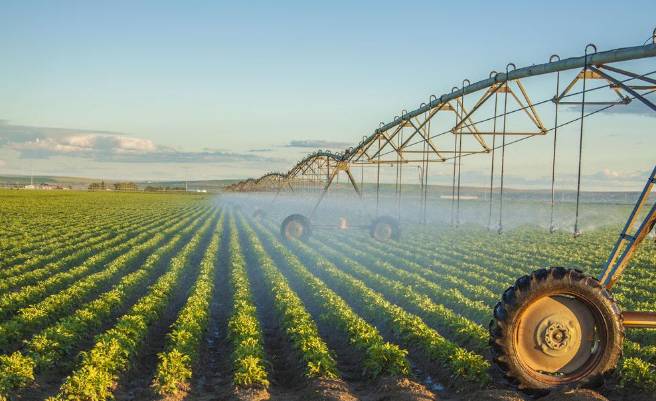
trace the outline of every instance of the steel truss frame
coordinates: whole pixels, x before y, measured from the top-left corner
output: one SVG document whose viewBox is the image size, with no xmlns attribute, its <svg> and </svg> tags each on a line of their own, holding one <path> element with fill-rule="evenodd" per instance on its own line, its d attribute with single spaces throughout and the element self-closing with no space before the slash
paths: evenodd
<svg viewBox="0 0 656 401">
<path fill-rule="evenodd" d="M 595 45 L 588 45 L 585 56 L 562 59 L 554 55 L 547 63 L 516 69 L 511 62 L 501 74 L 493 71 L 488 78 L 472 84 L 467 80 L 450 92 L 441 96 L 431 96 L 428 102 L 409 112 L 404 110 L 389 123 L 381 123 L 380 127 L 355 146 L 338 153 L 320 150 L 305 157 L 285 173 L 269 173 L 257 179 L 250 179 L 231 185 L 226 189 L 239 192 L 268 191 L 321 191 L 313 210 L 313 215 L 329 189 L 343 171 L 357 195 L 363 195 L 352 173 L 352 167 L 377 167 L 380 175 L 380 165 L 397 165 L 397 189 L 403 165 L 422 164 L 422 186 L 426 191 L 428 164 L 453 161 L 453 177 L 454 193 L 459 205 L 460 165 L 462 157 L 478 154 L 494 154 L 496 149 L 506 150 L 506 137 L 512 136 L 514 140 L 546 135 L 558 129 L 557 116 L 553 128 L 547 128 L 536 109 L 537 105 L 550 101 L 556 106 L 577 104 L 582 105 L 581 132 L 582 137 L 585 105 L 608 106 L 623 106 L 636 99 L 656 112 L 656 105 L 644 96 L 656 89 L 656 79 L 612 65 L 621 62 L 656 57 L 656 38 L 654 43 L 641 46 L 622 48 L 597 53 Z M 535 104 L 522 80 L 529 77 L 552 74 L 560 78 L 560 71 L 580 70 L 573 80 L 552 98 Z M 586 88 L 586 80 L 603 81 L 616 97 L 612 102 L 586 102 L 584 94 L 600 88 Z M 523 115 L 533 129 L 514 130 L 507 118 L 512 113 Z M 437 134 L 431 132 L 431 124 L 438 119 L 445 122 L 450 114 L 453 121 L 448 131 Z M 494 117 L 476 121 L 477 114 L 483 106 L 494 101 Z M 446 133 L 454 135 L 453 148 L 440 147 L 434 139 Z M 475 138 L 475 148 L 462 149 L 462 138 L 468 136 Z M 493 120 L 493 130 L 479 128 L 481 122 Z M 466 96 L 478 96 L 470 109 L 466 105 Z M 583 82 L 583 90 L 577 93 L 572 91 L 579 82 Z M 570 97 L 581 94 L 583 101 L 570 101 Z M 495 137 L 502 137 L 502 146 L 495 143 Z M 499 100 L 503 96 L 502 111 L 498 112 Z M 516 105 L 509 109 L 509 101 Z M 503 192 L 503 165 L 501 187 Z M 592 48 L 595 52 L 587 53 Z"/>
</svg>

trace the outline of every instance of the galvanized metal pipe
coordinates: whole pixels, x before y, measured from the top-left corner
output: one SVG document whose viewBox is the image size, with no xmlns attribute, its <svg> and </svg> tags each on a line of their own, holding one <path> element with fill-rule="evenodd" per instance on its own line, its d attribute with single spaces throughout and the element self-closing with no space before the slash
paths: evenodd
<svg viewBox="0 0 656 401">
<path fill-rule="evenodd" d="M 448 93 L 432 100 L 426 105 L 404 114 L 403 118 L 399 118 L 375 130 L 366 142 L 378 133 L 386 131 L 396 126 L 407 119 L 416 117 L 444 103 L 458 98 L 464 95 L 480 91 L 489 87 L 496 83 L 574 69 L 583 68 L 586 63 L 586 56 L 580 56 L 552 62 L 520 68 L 506 73 L 499 73 L 492 77 L 474 83 L 456 92 Z M 603 52 L 598 52 L 587 56 L 587 65 L 594 65 L 641 59 L 656 56 L 656 44 L 649 45 L 621 48 Z"/>
</svg>

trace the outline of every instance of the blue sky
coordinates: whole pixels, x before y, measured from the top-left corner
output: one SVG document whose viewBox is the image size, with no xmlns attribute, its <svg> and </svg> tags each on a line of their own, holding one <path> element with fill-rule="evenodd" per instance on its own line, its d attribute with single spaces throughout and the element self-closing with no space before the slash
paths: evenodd
<svg viewBox="0 0 656 401">
<path fill-rule="evenodd" d="M 256 175 L 268 170 L 286 170 L 293 162 L 317 147 L 341 147 L 354 143 L 404 108 L 414 108 L 431 94 L 442 94 L 466 78 L 475 81 L 486 77 L 491 69 L 502 69 L 509 60 L 520 66 L 544 62 L 554 52 L 566 56 L 580 55 L 586 43 L 595 42 L 600 50 L 642 44 L 654 28 L 654 1 L 619 2 L 475 2 L 362 2 L 78 1 L 2 1 L 0 83 L 0 173 L 18 174 L 32 169 L 37 173 L 139 179 L 179 178 L 187 174 L 199 178 L 229 178 Z M 650 169 L 653 159 L 640 143 L 654 123 L 653 117 L 615 118 L 601 117 L 601 137 L 630 131 L 632 145 L 619 150 L 632 156 L 616 155 L 617 143 L 597 144 L 586 168 L 586 174 L 629 175 Z M 549 166 L 531 166 L 536 156 L 545 155 L 545 146 L 525 147 L 515 168 L 541 178 Z M 474 178 L 483 168 L 472 163 L 469 171 Z M 574 161 L 568 160 L 562 164 L 568 169 Z"/>
</svg>

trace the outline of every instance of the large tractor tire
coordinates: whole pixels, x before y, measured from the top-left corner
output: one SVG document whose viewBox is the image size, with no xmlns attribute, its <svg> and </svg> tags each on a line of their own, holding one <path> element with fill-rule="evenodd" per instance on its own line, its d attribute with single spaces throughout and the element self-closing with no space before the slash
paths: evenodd
<svg viewBox="0 0 656 401">
<path fill-rule="evenodd" d="M 283 239 L 286 240 L 296 239 L 302 241 L 306 241 L 311 236 L 311 225 L 308 218 L 300 214 L 292 214 L 283 220 L 280 231 Z"/>
<path fill-rule="evenodd" d="M 371 223 L 370 228 L 370 233 L 371 237 L 377 240 L 382 242 L 392 240 L 400 240 L 400 228 L 397 220 L 392 217 L 388 216 L 382 216 L 377 218 Z"/>
<path fill-rule="evenodd" d="M 597 280 L 578 271 L 559 267 L 538 270 L 517 280 L 515 284 L 504 292 L 502 299 L 494 309 L 494 318 L 490 324 L 490 343 L 495 364 L 513 385 L 529 393 L 541 394 L 560 387 L 581 386 L 593 387 L 602 384 L 604 377 L 613 371 L 621 355 L 624 332 L 620 310 L 608 292 Z"/>
</svg>

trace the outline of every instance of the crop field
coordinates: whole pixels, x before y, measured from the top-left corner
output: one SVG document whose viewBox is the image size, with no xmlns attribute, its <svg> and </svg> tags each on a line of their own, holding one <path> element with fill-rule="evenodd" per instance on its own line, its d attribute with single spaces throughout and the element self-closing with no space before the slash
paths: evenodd
<svg viewBox="0 0 656 401">
<path fill-rule="evenodd" d="M 380 243 L 363 231 L 317 230 L 308 242 L 282 242 L 277 218 L 252 219 L 252 211 L 210 195 L 0 191 L 0 400 L 268 400 L 527 400 L 531 398 L 513 389 L 492 366 L 488 329 L 493 309 L 506 288 L 520 276 L 548 266 L 574 267 L 596 276 L 617 237 L 618 226 L 598 227 L 576 239 L 564 232 L 549 233 L 541 228 L 522 225 L 499 235 L 475 224 L 461 227 L 407 226 L 400 241 Z M 628 330 L 623 357 L 608 385 L 596 391 L 612 399 L 649 400 L 656 390 L 656 331 Z M 656 247 L 651 239 L 642 247 L 613 293 L 622 308 L 640 311 L 656 311 Z M 551 394 L 543 399 L 597 399 L 597 393 L 582 392 L 574 394 Z"/>
</svg>

